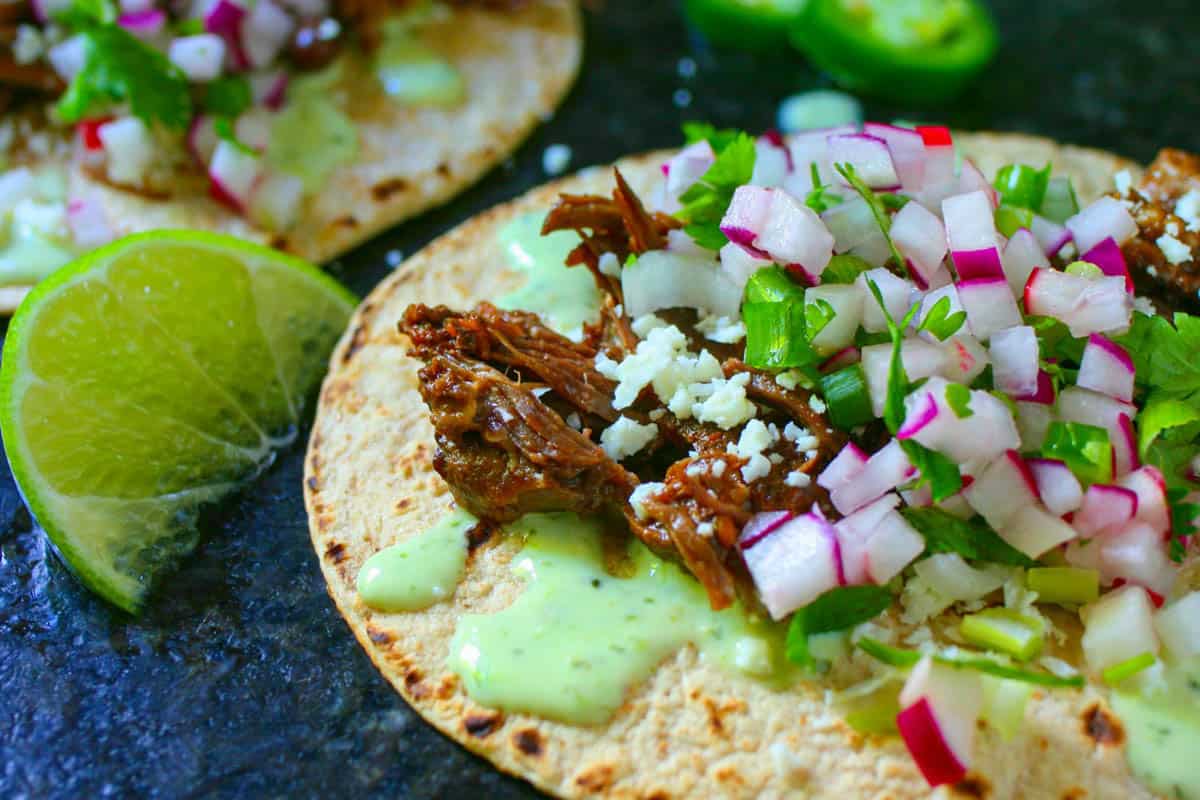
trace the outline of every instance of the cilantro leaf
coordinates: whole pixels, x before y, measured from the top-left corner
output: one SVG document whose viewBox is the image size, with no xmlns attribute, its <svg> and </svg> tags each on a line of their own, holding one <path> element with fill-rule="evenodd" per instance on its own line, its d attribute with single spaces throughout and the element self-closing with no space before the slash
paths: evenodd
<svg viewBox="0 0 1200 800">
<path fill-rule="evenodd" d="M 946 386 L 945 395 L 946 400 L 954 414 L 960 419 L 970 418 L 974 413 L 970 406 L 970 390 L 967 386 L 957 383 L 951 383 Z"/>
<path fill-rule="evenodd" d="M 1150 396 L 1137 418 L 1139 439 L 1139 451 L 1144 458 L 1154 440 L 1164 431 L 1200 421 L 1200 409 L 1194 404 L 1166 396 L 1160 391 Z"/>
<path fill-rule="evenodd" d="M 1185 554 L 1185 548 L 1182 540 L 1197 533 L 1196 521 L 1200 514 L 1200 504 L 1187 499 L 1190 494 L 1186 489 L 1170 489 L 1167 494 L 1167 498 L 1171 514 L 1171 539 L 1169 545 L 1169 555 L 1175 562 L 1181 562 Z"/>
<path fill-rule="evenodd" d="M 90 24 L 112 24 L 118 19 L 118 6 L 113 0 L 73 0 L 68 6 L 59 10 L 52 12 L 53 19 L 70 27 L 84 27 Z"/>
<path fill-rule="evenodd" d="M 686 144 L 690 145 L 703 140 L 707 140 L 715 153 L 719 153 L 735 140 L 741 132 L 736 129 L 719 129 L 709 123 L 689 121 L 682 124 L 682 128 Z"/>
<path fill-rule="evenodd" d="M 846 254 L 834 255 L 822 273 L 821 278 L 821 284 L 849 284 L 854 282 L 860 274 L 871 269 L 873 265 L 859 257 L 848 253 Z"/>
<path fill-rule="evenodd" d="M 843 202 L 841 196 L 826 193 L 831 186 L 821 183 L 817 162 L 812 162 L 810 166 L 811 170 L 811 177 L 813 188 L 808 194 L 805 201 L 806 205 L 816 213 L 820 214 L 832 207 Z"/>
<path fill-rule="evenodd" d="M 204 85 L 202 104 L 207 111 L 214 114 L 233 118 L 237 117 L 253 104 L 252 92 L 248 79 L 239 75 L 226 75 L 218 78 Z"/>
<path fill-rule="evenodd" d="M 825 592 L 808 605 L 799 609 L 795 612 L 789 625 L 786 641 L 786 656 L 794 663 L 806 666 L 812 664 L 812 658 L 808 650 L 808 636 L 844 630 L 875 618 L 892 604 L 893 595 L 886 587 L 870 585 L 838 587 Z"/>
<path fill-rule="evenodd" d="M 963 520 L 940 509 L 906 507 L 900 509 L 900 513 L 926 540 L 926 554 L 945 553 L 956 553 L 967 559 L 1024 567 L 1037 566 L 1038 562 L 1028 557 L 1007 543 L 989 526 L 980 520 Z"/>
<path fill-rule="evenodd" d="M 158 122 L 169 128 L 183 129 L 192 118 L 192 104 L 188 83 L 184 74 L 161 53 L 119 27 L 90 25 L 78 32 L 82 38 L 86 62 L 57 103 L 56 110 L 61 121 L 73 124 L 111 105 L 128 102 L 133 115 L 148 123 Z"/>
<path fill-rule="evenodd" d="M 258 152 L 240 140 L 236 134 L 233 123 L 228 117 L 218 117 L 214 119 L 214 132 L 220 140 L 227 142 L 246 155 L 257 156 Z"/>
<path fill-rule="evenodd" d="M 906 261 L 890 237 L 890 219 L 886 205 L 876 193 L 863 182 L 852 165 L 848 163 L 836 164 L 835 169 L 869 206 L 890 250 L 896 269 L 901 270 L 905 268 Z"/>
<path fill-rule="evenodd" d="M 919 325 L 920 330 L 927 331 L 937 337 L 940 341 L 944 341 L 957 332 L 962 326 L 966 319 L 966 312 L 960 311 L 950 314 L 950 298 L 944 295 L 934 305 Z"/>
<path fill-rule="evenodd" d="M 736 137 L 719 151 L 713 164 L 697 182 L 683 193 L 680 198 L 683 207 L 676 213 L 676 217 L 685 223 L 685 231 L 702 247 L 717 251 L 729 241 L 719 228 L 720 224 L 737 188 L 751 181 L 756 157 L 754 139 L 740 131 Z"/>
<path fill-rule="evenodd" d="M 901 446 L 921 476 L 914 488 L 918 487 L 926 483 L 930 485 L 933 501 L 939 502 L 948 498 L 959 492 L 962 487 L 961 473 L 957 465 L 944 455 L 928 448 L 911 439 L 900 440 Z"/>
<path fill-rule="evenodd" d="M 826 300 L 819 298 L 811 302 L 805 301 L 805 310 L 806 333 L 807 337 L 810 342 L 836 317 L 836 312 L 831 304 Z"/>
<path fill-rule="evenodd" d="M 918 305 L 913 306 L 899 325 L 895 323 L 886 307 L 879 286 L 872 280 L 867 280 L 868 287 L 883 313 L 893 347 L 890 361 L 884 417 L 885 423 L 891 433 L 895 433 L 901 426 L 905 416 L 904 399 L 908 391 L 908 380 L 903 366 L 902 355 L 903 332 L 908 326 L 919 309 Z"/>
<path fill-rule="evenodd" d="M 1042 453 L 1044 457 L 1063 461 L 1081 481 L 1087 484 L 1108 482 L 1112 476 L 1112 447 L 1107 431 L 1102 428 L 1080 423 L 1055 421 L 1049 426 L 1042 448 Z"/>
</svg>

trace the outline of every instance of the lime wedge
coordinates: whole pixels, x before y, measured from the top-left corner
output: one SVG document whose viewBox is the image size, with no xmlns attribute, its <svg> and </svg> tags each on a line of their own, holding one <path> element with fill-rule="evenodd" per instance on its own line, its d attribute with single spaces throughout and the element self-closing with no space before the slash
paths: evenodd
<svg viewBox="0 0 1200 800">
<path fill-rule="evenodd" d="M 94 252 L 54 273 L 34 289 L 11 321 L 0 365 L 0 425 L 13 473 L 29 507 L 66 562 L 90 588 L 124 610 L 138 611 L 155 577 L 195 547 L 197 510 L 234 490 L 268 466 L 276 450 L 295 438 L 305 403 L 323 376 L 329 353 L 348 321 L 356 299 L 333 279 L 304 262 L 236 239 L 199 232 L 168 231 L 134 235 Z"/>
</svg>

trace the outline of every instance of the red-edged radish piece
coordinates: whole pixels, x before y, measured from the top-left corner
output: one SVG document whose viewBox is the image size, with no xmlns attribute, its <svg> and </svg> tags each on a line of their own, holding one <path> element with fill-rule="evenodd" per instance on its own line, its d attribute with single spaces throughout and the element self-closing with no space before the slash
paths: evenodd
<svg viewBox="0 0 1200 800">
<path fill-rule="evenodd" d="M 1039 501 L 1037 483 L 1031 470 L 1015 449 L 1009 449 L 991 461 L 988 465 L 963 492 L 964 499 L 994 528 L 1001 529 L 1012 519 L 1020 508 L 1036 505 Z"/>
<path fill-rule="evenodd" d="M 770 260 L 753 254 L 740 245 L 732 242 L 722 247 L 719 252 L 720 266 L 721 271 L 738 289 L 737 296 L 740 298 L 749 279 L 757 270 L 773 265 Z"/>
<path fill-rule="evenodd" d="M 711 251 L 698 245 L 694 239 L 682 229 L 674 229 L 667 232 L 667 250 L 678 254 L 702 257 L 711 257 Z"/>
<path fill-rule="evenodd" d="M 886 142 L 901 188 L 910 193 L 915 193 L 922 187 L 925 175 L 926 149 L 920 134 L 914 130 L 886 124 L 868 122 L 863 125 L 863 133 L 879 138 Z"/>
<path fill-rule="evenodd" d="M 875 238 L 883 240 L 882 233 L 870 207 L 861 197 L 856 196 L 823 212 L 820 218 L 835 239 L 835 252 L 839 254 L 848 252 Z"/>
<path fill-rule="evenodd" d="M 869 187 L 879 190 L 894 190 L 900 187 L 900 179 L 896 171 L 889 148 L 883 139 L 864 133 L 830 135 L 827 140 L 829 162 L 833 165 L 850 164 L 859 178 Z M 839 174 L 839 183 L 848 186 L 848 182 Z"/>
<path fill-rule="evenodd" d="M 939 423 L 925 427 L 911 436 L 916 442 L 945 455 L 957 464 L 971 464 L 989 461 L 1010 449 L 1015 450 L 1020 444 L 1012 414 L 1000 400 L 986 391 L 971 390 L 968 405 L 973 414 L 961 420 L 952 412 L 945 398 L 947 383 L 942 377 L 932 377 L 920 388 L 935 395 L 941 408 L 946 409 L 939 417 Z"/>
<path fill-rule="evenodd" d="M 912 669 L 900 694 L 901 711 L 896 720 L 901 737 L 925 779 L 932 787 L 956 783 L 964 778 L 972 760 L 975 731 L 982 704 L 982 685 L 978 673 L 938 664 L 928 654 Z"/>
<path fill-rule="evenodd" d="M 980 341 L 987 341 L 998 331 L 1022 325 L 1022 318 L 1013 295 L 1005 278 L 1001 277 L 971 279 L 960 281 L 957 287 L 960 300 L 972 332 Z"/>
<path fill-rule="evenodd" d="M 1055 393 L 1052 379 L 1046 370 L 1039 369 L 1037 379 L 1036 389 L 1033 393 L 1026 395 L 1021 395 L 1013 398 L 1018 401 L 1046 405 L 1052 405 L 1055 401 Z"/>
<path fill-rule="evenodd" d="M 800 132 L 789 137 L 788 145 L 791 167 L 791 171 L 784 182 L 784 188 L 795 196 L 802 197 L 815 188 L 812 179 L 812 166 L 816 165 L 819 181 L 826 186 L 833 184 L 837 176 L 830 164 L 828 157 L 828 136 L 843 133 L 847 134 L 857 132 L 857 126 L 842 126 L 837 128 L 831 128 Z"/>
<path fill-rule="evenodd" d="M 739 538 L 739 547 L 746 549 L 753 546 L 761 539 L 795 517 L 794 513 L 786 511 L 778 511 L 760 512 L 751 517 L 744 527 Z"/>
<path fill-rule="evenodd" d="M 215 119 L 210 115 L 201 113 L 195 116 L 190 125 L 186 138 L 187 148 L 192 157 L 201 165 L 206 165 L 210 162 L 219 140 L 215 127 Z"/>
<path fill-rule="evenodd" d="M 256 104 L 273 111 L 281 110 L 286 103 L 287 93 L 290 82 L 290 75 L 286 70 L 279 68 L 255 73 L 249 77 L 253 99 Z"/>
<path fill-rule="evenodd" d="M 877 417 L 882 416 L 886 397 L 892 347 L 888 343 L 863 347 L 860 352 L 861 362 L 871 398 L 873 412 Z M 908 378 L 913 381 L 939 374 L 946 362 L 946 353 L 939 346 L 920 339 L 912 338 L 903 340 L 901 347 L 901 360 Z"/>
<path fill-rule="evenodd" d="M 924 538 L 897 512 L 893 510 L 882 516 L 871 536 L 867 539 L 864 549 L 864 567 L 869 580 L 878 585 L 886 584 L 899 574 L 923 552 L 926 546 Z"/>
<path fill-rule="evenodd" d="M 930 184 L 948 182 L 955 177 L 955 157 L 953 141 L 949 129 L 943 126 L 917 126 L 915 130 L 921 136 L 926 155 L 925 170 L 925 183 Z"/>
<path fill-rule="evenodd" d="M 1079 297 L 1087 287 L 1089 281 L 1084 277 L 1049 268 L 1038 268 L 1031 272 L 1023 289 L 1023 299 L 1026 313 L 1036 315 L 1059 318 L 1071 311 Z"/>
<path fill-rule="evenodd" d="M 232 63 L 239 69 L 247 69 L 251 64 L 241 44 L 242 29 L 246 15 L 246 9 L 233 0 L 216 0 L 204 15 L 204 28 L 206 32 L 218 35 L 226 42 Z"/>
<path fill-rule="evenodd" d="M 1035 215 L 1031 224 L 1030 230 L 1047 257 L 1053 257 L 1059 254 L 1072 239 L 1071 231 L 1065 227 L 1039 216 Z"/>
<path fill-rule="evenodd" d="M 845 484 L 859 475 L 867 463 L 869 456 L 853 442 L 849 442 L 818 476 L 816 481 L 819 486 L 831 491 Z"/>
<path fill-rule="evenodd" d="M 1137 511 L 1138 502 L 1136 493 L 1129 489 L 1115 485 L 1103 484 L 1094 484 L 1085 491 L 1079 510 L 1073 515 L 1072 524 L 1082 537 L 1090 538 L 1107 531 L 1122 527 L 1133 519 Z"/>
<path fill-rule="evenodd" d="M 141 184 L 158 151 L 148 127 L 137 117 L 124 117 L 104 124 L 98 130 L 98 135 L 102 142 L 107 161 L 106 168 L 108 176 L 114 183 L 136 186 Z"/>
<path fill-rule="evenodd" d="M 905 399 L 905 407 L 906 413 L 904 422 L 896 432 L 896 438 L 901 440 L 913 438 L 923 433 L 928 437 L 937 439 L 945 435 L 943 431 L 954 426 L 953 414 L 940 406 L 933 392 L 923 387 L 912 392 Z M 934 426 L 941 432 L 935 431 Z"/>
<path fill-rule="evenodd" d="M 621 269 L 620 278 L 625 300 L 625 312 L 634 318 L 662 309 L 680 307 L 699 309 L 715 316 L 738 317 L 741 297 L 737 288 L 711 257 L 695 257 L 665 250 L 653 250 L 642 254 L 637 261 Z"/>
<path fill-rule="evenodd" d="M 750 182 L 753 186 L 776 187 L 781 186 L 789 171 L 789 155 L 787 149 L 781 146 L 768 136 L 764 136 L 755 141 L 756 157 Z"/>
<path fill-rule="evenodd" d="M 678 197 L 699 180 L 715 161 L 715 154 L 708 140 L 700 140 L 684 148 L 669 161 L 666 166 L 667 171 L 665 188 L 668 206 L 662 210 L 672 213 L 680 209 Z"/>
<path fill-rule="evenodd" d="M 987 351 L 975 337 L 967 333 L 960 333 L 940 344 L 944 355 L 944 360 L 939 373 L 948 380 L 969 385 L 984 371 L 989 363 L 989 356 Z"/>
<path fill-rule="evenodd" d="M 1135 372 L 1133 361 L 1124 349 L 1107 338 L 1098 334 L 1091 334 L 1082 356 L 1077 382 L 1077 386 L 1106 394 L 1125 403 L 1132 403 Z"/>
<path fill-rule="evenodd" d="M 46 56 L 54 70 L 64 82 L 69 83 L 83 69 L 87 56 L 87 50 L 84 37 L 80 35 L 74 35 L 50 47 L 46 52 Z"/>
<path fill-rule="evenodd" d="M 1005 246 L 1002 257 L 1002 265 L 1004 273 L 1014 297 L 1021 297 L 1025 286 L 1033 270 L 1040 268 L 1048 268 L 1049 264 L 1042 247 L 1034 236 L 1029 230 L 1022 228 L 1011 237 Z"/>
<path fill-rule="evenodd" d="M 999 198 L 996 190 L 973 161 L 969 158 L 963 158 L 959 175 L 959 191 L 964 194 L 976 191 L 982 191 L 986 196 L 993 211 L 999 204 Z"/>
<path fill-rule="evenodd" d="M 1126 583 L 1141 586 L 1164 598 L 1169 594 L 1177 578 L 1177 567 L 1169 558 L 1165 541 L 1161 531 L 1156 530 L 1149 524 L 1135 520 L 1117 532 L 1095 541 L 1091 545 L 1100 547 L 1100 568 L 1102 578 L 1109 582 L 1122 580 Z"/>
<path fill-rule="evenodd" d="M 836 315 L 809 341 L 820 354 L 831 354 L 853 345 L 863 315 L 864 299 L 860 287 L 855 284 L 827 284 L 806 289 L 804 300 L 806 306 L 823 302 L 828 303 Z M 870 301 L 875 302 L 873 296 Z"/>
<path fill-rule="evenodd" d="M 1038 558 L 1046 553 L 1075 538 L 1077 533 L 1074 528 L 1039 504 L 1020 507 L 1003 528 L 997 531 L 1002 538 L 1015 548 L 1031 558 Z"/>
<path fill-rule="evenodd" d="M 1003 569 L 982 570 L 973 568 L 957 553 L 938 553 L 921 560 L 914 565 L 915 574 L 939 593 L 948 599 L 958 602 L 968 602 L 977 600 L 1002 587 L 1009 575 L 1008 571 Z"/>
<path fill-rule="evenodd" d="M 258 156 L 249 154 L 232 143 L 223 140 L 218 142 L 209 166 L 210 187 L 214 198 L 242 213 L 246 211 L 252 191 L 261 176 L 261 160 Z"/>
<path fill-rule="evenodd" d="M 151 8 L 143 11 L 121 14 L 117 20 L 117 24 L 135 37 L 144 41 L 152 40 L 159 36 L 165 28 L 168 20 L 165 12 L 160 9 Z"/>
<path fill-rule="evenodd" d="M 843 348 L 833 354 L 819 365 L 818 370 L 824 374 L 836 371 L 844 367 L 860 362 L 860 352 L 858 348 L 853 346 Z"/>
<path fill-rule="evenodd" d="M 1096 672 L 1148 652 L 1157 654 L 1160 649 L 1154 626 L 1154 607 L 1146 590 L 1140 586 L 1128 585 L 1104 595 L 1096 601 L 1079 609 L 1085 628 L 1081 643 L 1088 667 Z"/>
<path fill-rule="evenodd" d="M 87 152 L 99 152 L 103 150 L 103 143 L 99 135 L 99 129 L 115 118 L 109 116 L 84 120 L 77 124 L 76 128 L 80 143 Z"/>
<path fill-rule="evenodd" d="M 117 237 L 103 207 L 99 203 L 89 200 L 76 198 L 69 201 L 67 207 L 67 222 L 75 245 L 81 250 L 92 250 L 112 241 Z"/>
<path fill-rule="evenodd" d="M 960 279 L 983 277 L 1003 277 L 1003 270 L 997 244 L 998 238 L 993 219 L 991 202 L 986 192 L 978 190 L 970 193 L 955 195 L 944 200 L 942 204 L 942 213 L 946 229 L 948 243 L 955 269 Z"/>
<path fill-rule="evenodd" d="M 764 224 L 754 244 L 766 252 L 780 264 L 800 267 L 810 276 L 818 279 L 833 256 L 834 238 L 814 211 L 784 191 L 771 189 L 772 201 Z"/>
<path fill-rule="evenodd" d="M 1095 246 L 1082 256 L 1082 260 L 1097 266 L 1104 274 L 1115 277 L 1121 277 L 1124 281 L 1127 292 L 1133 293 L 1134 289 L 1133 281 L 1123 253 L 1120 247 L 1112 237 L 1108 237 Z"/>
<path fill-rule="evenodd" d="M 909 270 L 920 287 L 927 288 L 942 267 L 942 263 L 947 253 L 947 242 L 945 229 L 940 219 L 918 202 L 909 202 L 893 217 L 890 233 L 893 242 L 908 262 Z"/>
<path fill-rule="evenodd" d="M 260 69 L 269 66 L 278 56 L 291 38 L 297 23 L 288 13 L 272 0 L 257 0 L 243 21 L 241 33 L 243 50 L 251 68 Z"/>
<path fill-rule="evenodd" d="M 1107 238 L 1112 238 L 1119 247 L 1138 233 L 1138 227 L 1128 209 L 1120 201 L 1104 195 L 1067 220 L 1065 226 L 1071 233 L 1079 253 L 1087 253 Z"/>
<path fill-rule="evenodd" d="M 1081 338 L 1093 333 L 1121 333 L 1128 329 L 1132 321 L 1133 299 L 1125 290 L 1123 279 L 1116 277 L 1105 277 L 1088 281 L 1088 285 L 1077 299 L 1072 309 L 1062 318 L 1073 336 Z"/>
<path fill-rule="evenodd" d="M 831 502 L 840 513 L 848 514 L 877 499 L 914 476 L 916 471 L 898 441 L 893 440 L 869 458 L 866 464 L 853 480 L 834 489 L 830 494 Z"/>
<path fill-rule="evenodd" d="M 858 585 L 870 582 L 867 559 L 867 546 L 869 541 L 879 528 L 881 521 L 899 505 L 900 499 L 895 493 L 890 492 L 839 520 L 835 525 L 843 567 L 843 576 L 847 585 Z"/>
<path fill-rule="evenodd" d="M 304 197 L 304 182 L 298 177 L 280 173 L 266 175 L 255 188 L 251 196 L 249 217 L 270 231 L 280 232 L 288 230 L 298 221 L 301 207 Z"/>
<path fill-rule="evenodd" d="M 999 330 L 992 334 L 988 352 L 993 370 L 993 381 L 995 388 L 1008 395 L 1016 397 L 1033 395 L 1038 391 L 1039 357 L 1039 344 L 1034 328 L 1019 323 L 1014 326 Z M 1008 301 L 1012 302 L 1011 294 Z"/>
<path fill-rule="evenodd" d="M 1194 591 L 1158 610 L 1154 616 L 1154 624 L 1155 630 L 1163 646 L 1178 660 L 1186 659 L 1200 654 L 1200 591 Z"/>
<path fill-rule="evenodd" d="M 1162 473 L 1155 467 L 1147 465 L 1134 470 L 1120 479 L 1117 484 L 1134 492 L 1137 496 L 1137 509 L 1135 519 L 1145 522 L 1161 533 L 1168 532 L 1171 528 L 1171 517 L 1166 492 L 1166 484 Z"/>
<path fill-rule="evenodd" d="M 224 40 L 216 34 L 204 33 L 178 38 L 172 41 L 168 49 L 169 60 L 183 72 L 191 82 L 200 83 L 213 80 L 220 75 L 226 54 L 226 45 Z"/>
<path fill-rule="evenodd" d="M 809 513 L 789 520 L 742 549 L 742 555 L 762 600 L 773 619 L 778 620 L 800 607 L 809 603 L 825 592 L 841 584 L 841 561 L 838 543 L 833 525 L 817 514 Z"/>
<path fill-rule="evenodd" d="M 915 288 L 912 283 L 896 276 L 885 268 L 876 268 L 860 274 L 855 282 L 860 288 L 864 296 L 863 327 L 869 332 L 875 333 L 888 331 L 884 310 L 898 323 L 912 307 L 911 297 Z M 884 304 L 882 310 L 870 287 L 870 283 L 874 283 L 879 290 Z"/>
<path fill-rule="evenodd" d="M 1016 401 L 1016 424 L 1023 450 L 1032 451 L 1040 450 L 1045 441 L 1050 426 L 1056 417 L 1052 403 L 1040 403 L 1021 401 Z"/>
<path fill-rule="evenodd" d="M 1058 414 L 1062 420 L 1087 424 L 1103 428 L 1108 432 L 1113 449 L 1114 471 L 1117 478 L 1136 468 L 1137 452 L 1135 438 L 1129 421 L 1136 415 L 1136 407 L 1106 395 L 1078 387 L 1067 387 L 1060 394 L 1058 402 Z"/>
<path fill-rule="evenodd" d="M 1052 459 L 1035 458 L 1026 461 L 1035 479 L 1037 490 L 1042 502 L 1051 513 L 1062 516 L 1079 508 L 1083 500 L 1083 491 L 1079 481 L 1063 461 Z"/>
<path fill-rule="evenodd" d="M 122 0 L 118 4 L 122 14 L 128 14 L 144 12 L 153 8 L 155 4 L 153 0 Z"/>
</svg>

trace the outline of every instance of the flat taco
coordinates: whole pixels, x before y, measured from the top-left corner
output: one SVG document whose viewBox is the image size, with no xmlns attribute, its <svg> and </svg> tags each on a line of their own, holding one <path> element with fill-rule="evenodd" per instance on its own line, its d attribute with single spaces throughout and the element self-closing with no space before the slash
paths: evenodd
<svg viewBox="0 0 1200 800">
<path fill-rule="evenodd" d="M 0 307 L 11 307 L 25 286 L 78 253 L 126 233 L 153 228 L 197 228 L 231 233 L 323 262 L 386 227 L 450 198 L 503 158 L 558 104 L 575 78 L 581 58 L 581 25 L 576 0 L 495 0 L 385 3 L 362 0 L 207 0 L 190 6 L 143 1 L 24 0 L 0 3 L 0 285 L 8 287 Z"/>
<path fill-rule="evenodd" d="M 1183 312 L 1195 302 L 1191 271 L 1200 242 L 1200 160 L 1166 150 L 1148 171 L 1120 157 L 1029 137 L 869 126 L 761 139 L 696 126 L 684 151 L 635 157 L 546 186 L 464 224 L 405 262 L 364 302 L 331 359 L 306 460 L 305 491 L 311 534 L 332 597 L 378 669 L 429 723 L 499 767 L 559 796 L 666 797 L 1200 797 L 1200 774 L 1190 753 L 1200 734 L 1200 611 L 1193 530 L 1199 372 L 1190 342 L 1200 322 Z"/>
</svg>

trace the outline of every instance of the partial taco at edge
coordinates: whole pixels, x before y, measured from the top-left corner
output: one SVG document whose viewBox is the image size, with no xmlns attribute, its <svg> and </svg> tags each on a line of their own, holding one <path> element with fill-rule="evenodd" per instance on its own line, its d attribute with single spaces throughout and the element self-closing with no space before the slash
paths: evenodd
<svg viewBox="0 0 1200 800">
<path fill-rule="evenodd" d="M 1024 136 L 868 127 L 756 138 L 696 125 L 684 151 L 638 156 L 543 187 L 460 226 L 404 263 L 366 299 L 332 358 L 306 460 L 305 493 L 312 539 L 335 603 L 378 668 L 424 718 L 469 749 L 554 795 L 630 797 L 1200 797 L 1200 778 L 1189 752 L 1200 731 L 1200 612 L 1194 530 L 1200 374 L 1193 345 L 1195 295 L 1191 273 L 1200 244 L 1200 160 L 1168 149 L 1148 171 L 1119 157 Z"/>
</svg>

